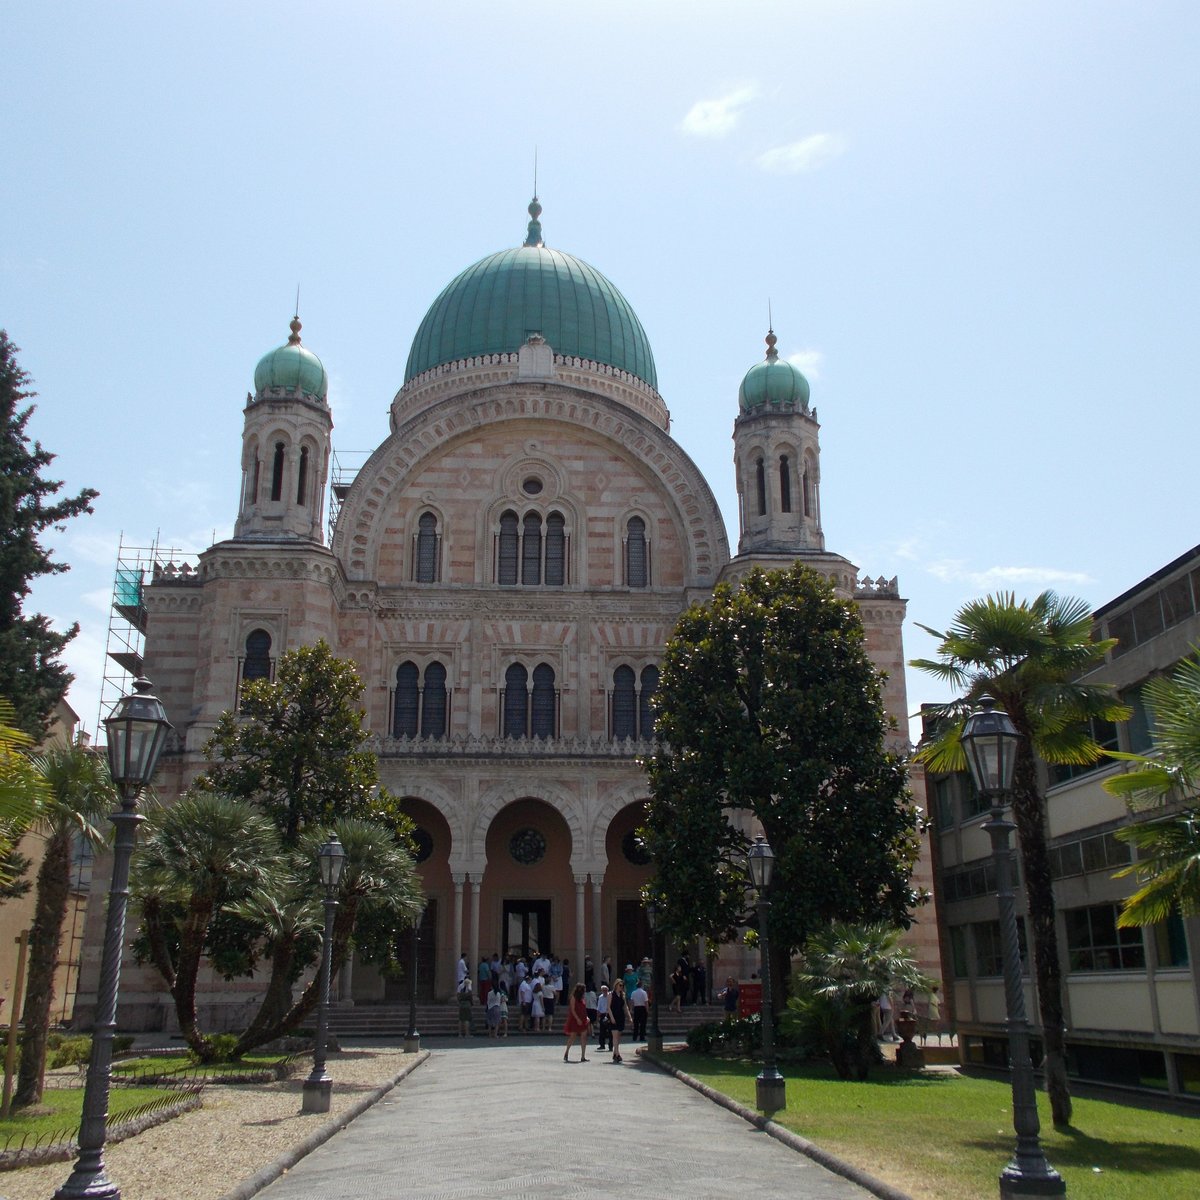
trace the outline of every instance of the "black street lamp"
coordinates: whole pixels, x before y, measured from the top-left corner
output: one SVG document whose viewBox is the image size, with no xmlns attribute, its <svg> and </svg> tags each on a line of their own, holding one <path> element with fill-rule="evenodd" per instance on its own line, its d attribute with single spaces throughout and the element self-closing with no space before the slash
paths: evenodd
<svg viewBox="0 0 1200 1200">
<path fill-rule="evenodd" d="M 665 951 L 662 932 L 660 927 L 663 914 L 659 905 L 653 898 L 644 905 L 652 936 L 652 991 L 647 1038 L 647 1049 L 653 1053 L 661 1053 L 663 1049 L 663 1037 L 660 1025 L 660 997 L 665 986 L 664 975 L 664 960 Z"/>
<path fill-rule="evenodd" d="M 337 892 L 346 852 L 334 833 L 318 852 L 321 881 L 325 888 L 324 909 L 324 931 L 322 949 L 318 1018 L 313 1069 L 303 1085 L 302 1111 L 312 1113 L 330 1111 L 332 1080 L 326 1070 L 326 1034 L 332 950 L 332 934 L 334 914 L 338 904 Z"/>
<path fill-rule="evenodd" d="M 996 710 L 993 697 L 981 696 L 980 707 L 967 720 L 960 736 L 975 787 L 991 804 L 991 819 L 983 826 L 992 840 L 1001 934 L 1016 1145 L 1015 1156 L 998 1177 L 1001 1200 L 1012 1197 L 1065 1195 L 1066 1181 L 1048 1164 L 1040 1144 L 1040 1129 L 1021 972 L 1010 858 L 1010 836 L 1016 825 L 1004 818 L 1004 804 L 1012 786 L 1017 750 L 1021 737 L 1006 712 Z"/>
<path fill-rule="evenodd" d="M 774 1030 L 768 933 L 769 893 L 772 881 L 774 865 L 774 853 L 763 835 L 758 835 L 746 856 L 751 882 L 757 896 L 762 994 L 761 1024 L 763 1051 L 763 1067 L 756 1079 L 756 1105 L 760 1112 L 769 1114 L 786 1107 L 786 1087 L 784 1078 L 778 1069 L 775 1061 Z"/>
<path fill-rule="evenodd" d="M 409 1003 L 408 1028 L 405 1036 L 404 1049 L 405 1053 L 416 1053 L 420 1051 L 420 1037 L 417 1027 L 417 969 L 419 938 L 419 929 L 422 913 L 417 913 L 412 919 L 408 971 L 408 995 Z"/>
<path fill-rule="evenodd" d="M 104 722 L 110 774 L 121 795 L 121 810 L 110 816 L 115 832 L 112 870 L 91 1053 L 85 1086 L 79 1138 L 80 1153 L 70 1178 L 54 1193 L 57 1200 L 120 1200 L 120 1188 L 107 1177 L 104 1161 L 113 1042 L 115 1030 L 131 858 L 136 842 L 138 826 L 144 818 L 137 813 L 138 796 L 151 781 L 171 727 L 163 705 L 153 694 L 153 685 L 143 677 L 133 683 L 134 693 L 121 699 Z"/>
</svg>

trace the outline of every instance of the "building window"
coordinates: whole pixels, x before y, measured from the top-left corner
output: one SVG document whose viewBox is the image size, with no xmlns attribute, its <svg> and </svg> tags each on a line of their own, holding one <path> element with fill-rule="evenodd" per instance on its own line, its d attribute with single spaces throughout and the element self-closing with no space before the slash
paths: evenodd
<svg viewBox="0 0 1200 1200">
<path fill-rule="evenodd" d="M 1185 925 L 1179 911 L 1175 910 L 1166 921 L 1157 924 L 1152 927 L 1156 950 L 1156 961 L 1159 968 L 1180 968 L 1189 966 L 1190 958 Z"/>
<path fill-rule="evenodd" d="M 1053 784 L 1060 784 L 1108 767 L 1112 765 L 1112 760 L 1106 756 L 1101 756 L 1096 762 L 1078 765 L 1070 764 L 1052 764 L 1051 771 Z M 1104 750 L 1119 750 L 1118 728 L 1113 722 L 1091 717 L 1088 722 L 1088 731 L 1095 742 Z"/>
<path fill-rule="evenodd" d="M 528 736 L 528 672 L 522 664 L 514 663 L 507 668 L 505 675 L 505 685 L 502 700 L 503 735 L 507 738 L 522 738 Z"/>
<path fill-rule="evenodd" d="M 1141 928 L 1122 928 L 1117 925 L 1118 908 L 1113 903 L 1066 910 L 1063 915 L 1066 929 L 1069 970 L 1078 972 L 1132 970 L 1144 970 L 1146 964 L 1143 938 Z"/>
<path fill-rule="evenodd" d="M 1133 753 L 1146 754 L 1154 747 L 1154 724 L 1152 714 L 1145 704 L 1142 685 L 1137 685 L 1121 694 L 1121 701 L 1131 708 L 1131 715 L 1125 726 L 1129 751 Z"/>
<path fill-rule="evenodd" d="M 309 447 L 301 447 L 298 467 L 296 503 L 300 506 L 304 505 L 306 498 L 306 488 L 309 464 Z"/>
<path fill-rule="evenodd" d="M 419 726 L 420 700 L 419 671 L 415 663 L 407 662 L 398 667 L 393 703 L 393 718 L 392 737 L 416 737 Z"/>
<path fill-rule="evenodd" d="M 991 977 L 1003 975 L 1003 949 L 1000 922 L 997 920 L 973 923 L 971 929 L 975 952 L 976 975 L 980 977 Z M 1024 919 L 1018 916 L 1017 925 L 1018 944 L 1022 973 L 1027 970 L 1028 953 Z"/>
<path fill-rule="evenodd" d="M 275 445 L 272 470 L 271 501 L 278 501 L 282 498 L 284 465 L 285 461 L 285 445 L 281 442 Z"/>
<path fill-rule="evenodd" d="M 811 518 L 813 515 L 813 500 L 812 477 L 809 469 L 806 465 L 803 475 L 802 482 L 803 504 L 803 513 L 806 518 Z"/>
<path fill-rule="evenodd" d="M 659 683 L 659 671 L 656 666 L 650 665 L 643 668 L 641 675 L 641 688 L 639 700 L 639 731 L 641 739 L 653 738 L 655 717 L 654 697 Z"/>
<path fill-rule="evenodd" d="M 447 726 L 447 691 L 446 684 L 447 674 L 445 666 L 437 662 L 429 664 L 425 671 L 422 698 L 421 729 L 422 738 L 440 738 L 446 736 Z"/>
<path fill-rule="evenodd" d="M 1128 844 L 1120 841 L 1111 833 L 1104 833 L 1057 845 L 1049 850 L 1051 873 L 1053 880 L 1102 871 L 1108 873 L 1132 861 L 1132 849 Z"/>
<path fill-rule="evenodd" d="M 252 504 L 257 503 L 259 497 L 261 466 L 261 461 L 256 455 L 253 466 L 253 475 L 250 500 Z"/>
<path fill-rule="evenodd" d="M 258 679 L 273 680 L 274 659 L 270 655 L 272 640 L 270 634 L 262 629 L 256 629 L 247 636 L 244 649 L 244 654 L 239 663 L 239 674 L 235 708 L 240 708 L 241 687 L 246 682 Z"/>
<path fill-rule="evenodd" d="M 759 516 L 766 515 L 767 511 L 765 468 L 763 460 L 759 457 L 755 464 L 755 475 L 758 512 Z"/>
<path fill-rule="evenodd" d="M 531 735 L 536 738 L 551 738 L 556 736 L 557 691 L 555 685 L 555 676 L 553 668 L 546 664 L 540 664 L 534 669 L 531 714 Z"/>
<path fill-rule="evenodd" d="M 502 585 L 516 585 L 519 548 L 519 525 L 516 513 L 510 510 L 501 514 L 498 547 L 497 582 Z"/>
<path fill-rule="evenodd" d="M 642 588 L 648 586 L 648 550 L 645 520 L 636 516 L 629 519 L 626 528 L 625 550 L 626 586 L 633 588 Z"/>
<path fill-rule="evenodd" d="M 790 513 L 792 508 L 791 501 L 791 486 L 790 461 L 787 455 L 780 456 L 779 468 L 781 511 L 785 513 Z"/>
<path fill-rule="evenodd" d="M 437 530 L 437 518 L 432 512 L 425 512 L 419 518 L 416 539 L 415 566 L 415 581 L 428 583 L 437 582 L 440 576 L 440 540 Z"/>
<path fill-rule="evenodd" d="M 969 962 L 967 948 L 966 926 L 959 926 L 949 927 L 952 972 L 955 978 L 966 979 L 969 975 Z"/>
<path fill-rule="evenodd" d="M 636 679 L 633 669 L 623 665 L 614 671 L 612 701 L 612 737 L 617 740 L 637 737 L 637 712 Z"/>
<path fill-rule="evenodd" d="M 550 586 L 562 586 L 565 582 L 565 554 L 566 546 L 565 519 L 561 513 L 554 512 L 548 516 L 546 524 L 545 551 L 545 585 Z"/>
<path fill-rule="evenodd" d="M 501 514 L 499 532 L 496 542 L 495 579 L 500 585 L 513 586 L 519 582 L 524 586 L 563 586 L 569 582 L 569 539 L 564 515 L 554 511 L 546 517 L 544 530 L 542 516 L 536 512 L 527 513 L 522 521 L 512 509 Z"/>
<path fill-rule="evenodd" d="M 955 800 L 957 791 L 954 781 L 956 777 L 952 776 L 935 779 L 933 785 L 936 826 L 939 831 L 944 831 L 953 827 L 956 823 L 956 807 Z"/>
</svg>

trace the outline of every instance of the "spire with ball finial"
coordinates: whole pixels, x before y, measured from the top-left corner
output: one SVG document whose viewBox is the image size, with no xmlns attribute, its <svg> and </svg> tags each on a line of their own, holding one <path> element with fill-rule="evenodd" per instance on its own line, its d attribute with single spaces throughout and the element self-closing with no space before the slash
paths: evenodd
<svg viewBox="0 0 1200 1200">
<path fill-rule="evenodd" d="M 527 228 L 527 236 L 523 244 L 527 247 L 543 247 L 542 229 L 539 218 L 543 210 L 535 193 L 529 205 L 527 210 L 531 218 Z"/>
</svg>

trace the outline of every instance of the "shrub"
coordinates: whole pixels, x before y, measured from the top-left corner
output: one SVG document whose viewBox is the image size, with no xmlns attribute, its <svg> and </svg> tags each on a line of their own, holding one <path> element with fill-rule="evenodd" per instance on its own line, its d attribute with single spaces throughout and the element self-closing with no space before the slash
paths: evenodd
<svg viewBox="0 0 1200 1200">
<path fill-rule="evenodd" d="M 205 1061 L 218 1063 L 235 1061 L 234 1053 L 239 1041 L 238 1035 L 230 1033 L 219 1033 L 210 1035 L 207 1040 L 212 1048 L 212 1056 Z M 189 1052 L 189 1057 L 195 1062 L 200 1063 L 201 1059 L 193 1052 Z"/>
</svg>

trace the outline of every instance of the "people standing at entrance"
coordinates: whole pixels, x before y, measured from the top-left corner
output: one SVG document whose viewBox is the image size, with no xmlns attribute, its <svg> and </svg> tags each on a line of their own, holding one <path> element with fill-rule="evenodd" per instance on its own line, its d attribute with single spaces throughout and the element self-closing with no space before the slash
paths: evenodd
<svg viewBox="0 0 1200 1200">
<path fill-rule="evenodd" d="M 596 999 L 597 1045 L 598 1050 L 612 1049 L 610 1020 L 609 1015 L 610 993 L 607 984 L 601 984 L 599 992 Z"/>
<path fill-rule="evenodd" d="M 486 1003 L 486 1021 L 488 1032 L 488 1036 L 493 1038 L 497 1037 L 501 1016 L 501 1004 L 502 990 L 498 984 L 489 988 Z"/>
<path fill-rule="evenodd" d="M 617 1064 L 623 1061 L 620 1051 L 621 1039 L 626 1026 L 627 1014 L 627 1004 L 625 992 L 625 983 L 623 979 L 617 979 L 609 999 L 609 1014 L 610 1036 L 612 1048 L 612 1061 Z"/>
<path fill-rule="evenodd" d="M 497 989 L 499 996 L 499 1022 L 497 1030 L 497 1038 L 507 1038 L 509 1030 L 509 1001 L 506 989 L 501 987 Z"/>
<path fill-rule="evenodd" d="M 632 964 L 627 964 L 621 980 L 624 985 L 624 990 L 626 998 L 632 993 L 638 982 L 638 975 Z"/>
<path fill-rule="evenodd" d="M 534 981 L 531 1008 L 531 1014 L 534 1033 L 543 1032 L 545 1019 L 545 994 L 544 985 L 541 979 L 537 977 Z"/>
<path fill-rule="evenodd" d="M 649 1005 L 649 994 L 640 981 L 629 997 L 629 1004 L 632 1011 L 632 1040 L 637 1041 L 646 1041 L 646 1036 Z"/>
<path fill-rule="evenodd" d="M 464 976 L 457 993 L 459 1032 L 458 1037 L 471 1037 L 472 1007 L 473 998 L 471 981 L 469 976 Z"/>
<path fill-rule="evenodd" d="M 480 999 L 480 1003 L 486 1006 L 488 996 L 491 986 L 491 965 L 485 954 L 480 959 L 477 970 L 478 992 Z"/>
<path fill-rule="evenodd" d="M 611 956 L 605 956 L 601 964 L 599 982 L 611 988 L 614 978 L 614 973 Z"/>
<path fill-rule="evenodd" d="M 696 1005 L 706 1004 L 707 971 L 703 962 L 699 961 L 694 966 L 692 972 L 692 985 L 691 1004 Z"/>
<path fill-rule="evenodd" d="M 463 950 L 456 965 L 455 985 L 456 991 L 460 990 L 463 982 L 469 975 L 469 969 L 467 956 L 467 952 Z"/>
<path fill-rule="evenodd" d="M 584 965 L 584 979 L 585 991 L 595 992 L 597 989 L 597 981 L 595 969 L 593 962 L 590 956 L 585 956 Z"/>
<path fill-rule="evenodd" d="M 558 990 L 557 983 L 553 975 L 542 977 L 542 994 L 544 1013 L 543 1030 L 548 1033 L 552 1032 L 554 1016 L 558 997 Z"/>
<path fill-rule="evenodd" d="M 586 1045 L 589 1026 L 584 1000 L 584 984 L 577 984 L 570 996 L 567 1015 L 564 1025 L 566 1040 L 563 1061 L 567 1062 L 572 1041 L 578 1039 L 581 1053 L 580 1062 L 587 1062 Z"/>
<path fill-rule="evenodd" d="M 532 1027 L 532 1016 L 533 982 L 526 976 L 521 979 L 518 990 L 518 997 L 521 1015 L 519 1025 L 519 1031 L 524 1032 Z"/>
<path fill-rule="evenodd" d="M 737 1014 L 738 1008 L 739 990 L 736 979 L 732 976 L 728 976 L 725 987 L 717 995 L 723 1002 L 724 1015 L 726 1020 L 732 1020 Z"/>
<path fill-rule="evenodd" d="M 682 966 L 677 963 L 671 977 L 672 997 L 670 1007 L 673 1012 L 680 1012 L 690 985 L 690 981 Z"/>
</svg>

